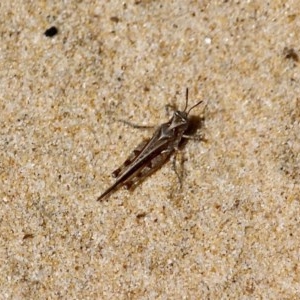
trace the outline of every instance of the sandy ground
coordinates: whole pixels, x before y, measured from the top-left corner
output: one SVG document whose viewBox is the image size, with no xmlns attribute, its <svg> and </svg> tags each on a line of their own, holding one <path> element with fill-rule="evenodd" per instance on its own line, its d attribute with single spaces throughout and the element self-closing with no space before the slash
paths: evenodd
<svg viewBox="0 0 300 300">
<path fill-rule="evenodd" d="M 299 70 L 300 2 L 294 1 L 161 1 L 142 0 L 120 1 L 49 1 L 1 1 L 0 88 L 0 281 L 1 299 L 300 299 L 300 74 Z M 205 118 L 196 134 L 204 134 L 204 141 L 189 140 L 177 157 L 177 164 L 183 177 L 183 185 L 181 190 L 170 161 L 133 191 L 119 190 L 106 201 L 100 203 L 95 200 L 113 181 L 110 175 L 143 139 L 151 136 L 151 130 L 140 130 L 121 123 L 121 119 L 143 125 L 158 125 L 167 120 L 166 105 L 175 105 L 182 110 L 185 104 L 184 92 L 188 86 L 190 93 L 190 106 L 203 98 L 205 104 L 194 109 L 192 115 Z M 58 31 L 53 37 L 44 32 L 54 25 Z"/>
</svg>

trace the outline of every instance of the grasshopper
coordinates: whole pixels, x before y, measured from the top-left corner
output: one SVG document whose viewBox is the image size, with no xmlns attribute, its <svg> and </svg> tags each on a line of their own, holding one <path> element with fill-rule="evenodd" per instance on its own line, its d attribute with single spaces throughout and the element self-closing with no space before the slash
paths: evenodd
<svg viewBox="0 0 300 300">
<path fill-rule="evenodd" d="M 178 150 L 179 145 L 183 138 L 190 138 L 184 134 L 189 125 L 189 121 L 188 116 L 191 110 L 203 102 L 204 101 L 200 101 L 193 106 L 187 111 L 188 103 L 188 87 L 186 90 L 186 103 L 183 111 L 176 110 L 171 118 L 168 122 L 164 123 L 157 128 L 152 138 L 145 140 L 140 144 L 138 146 L 126 160 L 121 167 L 115 170 L 112 174 L 117 180 L 105 191 L 98 197 L 97 202 L 102 200 L 120 187 L 125 186 L 128 190 L 134 185 L 141 181 L 163 165 L 173 152 Z"/>
</svg>

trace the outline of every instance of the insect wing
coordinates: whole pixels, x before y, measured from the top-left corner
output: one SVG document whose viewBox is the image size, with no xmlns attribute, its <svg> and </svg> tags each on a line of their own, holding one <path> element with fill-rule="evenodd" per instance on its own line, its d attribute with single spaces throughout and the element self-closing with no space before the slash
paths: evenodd
<svg viewBox="0 0 300 300">
<path fill-rule="evenodd" d="M 171 151 L 165 151 L 154 157 L 149 161 L 146 163 L 136 172 L 126 180 L 125 179 L 124 185 L 125 185 L 127 189 L 129 189 L 133 186 L 135 186 L 149 176 L 164 164 L 165 161 L 167 160 L 171 153 Z"/>
<path fill-rule="evenodd" d="M 106 190 L 103 194 L 99 196 L 97 200 L 100 201 L 122 185 L 126 185 L 128 187 L 132 186 L 131 182 L 135 182 L 140 181 L 133 178 L 138 174 L 142 174 L 139 176 L 143 177 L 142 172 L 145 166 L 150 166 L 151 160 L 158 155 L 167 147 L 168 141 L 166 140 L 159 140 L 160 130 L 158 129 L 150 140 L 143 141 L 132 153 L 129 157 L 123 164 L 120 168 L 116 169 L 113 173 L 114 176 L 117 177 L 115 183 Z"/>
<path fill-rule="evenodd" d="M 123 174 L 128 170 L 128 169 L 136 160 L 143 151 L 149 142 L 150 138 L 146 140 L 142 141 L 132 152 L 122 165 L 120 167 L 113 171 L 112 176 L 118 179 Z"/>
<path fill-rule="evenodd" d="M 154 135 L 154 137 L 146 144 L 141 152 L 134 160 L 126 169 L 127 170 L 122 171 L 122 174 L 118 176 L 116 182 L 120 183 L 125 181 L 131 177 L 132 178 L 136 174 L 143 168 L 150 163 L 152 159 L 159 155 L 165 150 L 167 150 L 168 143 L 169 143 L 167 139 L 160 139 L 162 140 L 157 139 L 156 135 Z"/>
</svg>

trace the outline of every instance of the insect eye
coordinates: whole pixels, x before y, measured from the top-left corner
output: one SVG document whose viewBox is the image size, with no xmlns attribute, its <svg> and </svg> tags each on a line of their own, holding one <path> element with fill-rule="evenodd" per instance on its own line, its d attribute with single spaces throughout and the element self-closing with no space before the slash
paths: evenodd
<svg viewBox="0 0 300 300">
<path fill-rule="evenodd" d="M 176 113 L 175 113 L 177 118 L 183 120 L 181 121 L 185 121 L 187 117 L 187 114 L 184 112 L 180 111 L 176 111 Z"/>
<path fill-rule="evenodd" d="M 175 114 L 175 116 L 182 119 L 183 118 L 184 118 L 183 112 L 179 111 L 176 111 Z"/>
</svg>

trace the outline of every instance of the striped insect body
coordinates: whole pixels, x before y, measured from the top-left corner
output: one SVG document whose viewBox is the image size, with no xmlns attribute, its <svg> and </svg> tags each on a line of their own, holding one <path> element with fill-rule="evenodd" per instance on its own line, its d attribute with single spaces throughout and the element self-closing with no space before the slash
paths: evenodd
<svg viewBox="0 0 300 300">
<path fill-rule="evenodd" d="M 164 123 L 157 128 L 152 138 L 145 140 L 137 146 L 121 167 L 117 168 L 112 174 L 116 179 L 112 185 L 98 197 L 97 201 L 103 200 L 120 187 L 123 186 L 129 189 L 137 184 L 163 165 L 173 152 L 177 150 L 182 139 L 187 138 L 184 134 L 189 125 L 189 121 L 188 116 L 191 110 L 203 102 L 201 101 L 193 106 L 187 111 L 188 101 L 188 89 L 186 89 L 186 102 L 185 109 L 182 111 L 176 110 L 168 122 Z"/>
</svg>

